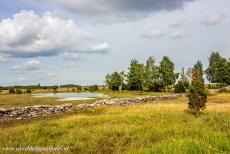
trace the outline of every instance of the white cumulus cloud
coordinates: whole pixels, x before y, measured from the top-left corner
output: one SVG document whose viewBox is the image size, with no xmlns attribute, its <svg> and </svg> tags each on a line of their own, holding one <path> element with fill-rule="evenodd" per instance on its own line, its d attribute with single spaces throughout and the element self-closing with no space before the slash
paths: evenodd
<svg viewBox="0 0 230 154">
<path fill-rule="evenodd" d="M 77 26 L 73 20 L 69 20 L 63 19 L 56 17 L 49 12 L 47 12 L 40 16 L 36 14 L 32 11 L 21 11 L 13 16 L 13 18 L 7 18 L 0 21 L 0 55 L 6 55 L 10 57 L 26 57 L 49 56 L 53 56 L 58 55 L 65 52 L 84 52 L 88 45 L 84 46 L 81 43 L 81 41 L 86 41 L 95 37 L 95 34 L 81 29 Z M 96 52 L 100 52 L 99 50 Z"/>
<path fill-rule="evenodd" d="M 204 17 L 201 22 L 201 23 L 205 25 L 212 26 L 219 24 L 222 22 L 223 22 L 224 18 L 225 20 L 225 15 L 223 14 L 219 14 L 221 15 L 214 15 L 206 17 Z"/>
<path fill-rule="evenodd" d="M 16 65 L 13 66 L 13 70 L 19 71 L 24 70 L 39 70 L 41 68 L 40 63 L 40 61 L 33 59 L 31 60 L 30 60 L 22 64 Z"/>
<path fill-rule="evenodd" d="M 163 36 L 164 34 L 162 31 L 157 29 L 158 30 L 154 30 L 146 32 L 141 36 L 144 38 L 159 38 Z"/>
<path fill-rule="evenodd" d="M 88 51 L 86 52 L 91 53 L 107 53 L 110 49 L 110 47 L 108 43 L 103 43 L 99 44 L 93 45 L 90 46 Z"/>
<path fill-rule="evenodd" d="M 183 31 L 176 31 L 172 33 L 171 34 L 170 38 L 173 39 L 180 39 L 185 38 L 189 36 L 190 35 Z"/>
</svg>

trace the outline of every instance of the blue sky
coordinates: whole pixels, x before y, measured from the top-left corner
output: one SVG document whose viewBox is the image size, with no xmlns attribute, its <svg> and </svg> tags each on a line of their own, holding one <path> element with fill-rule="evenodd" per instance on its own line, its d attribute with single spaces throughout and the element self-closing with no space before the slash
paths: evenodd
<svg viewBox="0 0 230 154">
<path fill-rule="evenodd" d="M 230 1 L 226 0 L 177 0 L 173 1 L 169 0 L 115 0 L 48 0 L 8 0 L 0 3 L 0 68 L 1 72 L 0 81 L 0 85 L 24 85 L 41 83 L 42 85 L 65 84 L 71 83 L 83 85 L 96 84 L 103 84 L 105 75 L 114 71 L 118 71 L 127 70 L 130 60 L 135 58 L 143 62 L 150 56 L 154 56 L 158 64 L 164 54 L 168 56 L 174 61 L 177 71 L 179 72 L 182 66 L 186 68 L 191 67 L 197 60 L 201 60 L 206 67 L 208 63 L 208 57 L 212 51 L 219 51 L 224 57 L 230 57 Z"/>
</svg>

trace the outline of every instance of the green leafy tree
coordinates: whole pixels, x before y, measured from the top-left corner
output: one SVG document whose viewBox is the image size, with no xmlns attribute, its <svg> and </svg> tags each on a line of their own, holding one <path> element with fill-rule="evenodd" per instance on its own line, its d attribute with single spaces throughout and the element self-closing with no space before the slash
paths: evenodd
<svg viewBox="0 0 230 154">
<path fill-rule="evenodd" d="M 157 66 L 155 65 L 155 61 L 154 57 L 149 57 L 146 63 L 145 72 L 144 90 L 145 91 L 153 91 L 155 90 L 156 84 L 159 80 L 159 71 Z"/>
<path fill-rule="evenodd" d="M 159 71 L 160 69 L 160 74 L 161 78 L 166 86 L 167 89 L 169 87 L 167 86 L 173 85 L 175 83 L 176 79 L 174 71 L 174 63 L 166 56 L 165 55 L 160 63 L 160 66 Z"/>
<path fill-rule="evenodd" d="M 181 78 L 182 79 L 180 79 L 182 83 L 185 87 L 185 88 L 189 88 L 189 80 L 187 76 L 183 67 L 182 66 Z"/>
<path fill-rule="evenodd" d="M 197 64 L 195 64 L 192 70 L 192 82 L 190 86 L 189 101 L 188 106 L 189 110 L 196 114 L 197 116 L 200 112 L 200 110 L 204 110 L 206 106 L 205 104 L 207 101 L 207 95 L 205 91 L 205 88 L 203 76 L 203 72 L 202 65 L 200 61 L 198 61 Z"/>
<path fill-rule="evenodd" d="M 121 72 L 120 73 L 120 84 L 119 88 L 120 92 L 121 92 L 124 86 L 124 81 L 126 77 L 126 75 L 124 71 L 123 71 Z"/>
<path fill-rule="evenodd" d="M 221 55 L 217 52 L 212 52 L 212 53 L 209 59 L 209 65 L 205 72 L 208 80 L 213 83 L 225 83 L 230 84 L 230 75 L 229 60 L 226 59 L 220 56 Z"/>
<path fill-rule="evenodd" d="M 106 77 L 106 84 L 107 84 L 109 89 L 112 90 L 119 90 L 120 85 L 122 89 L 123 85 L 124 87 L 124 82 L 125 76 L 124 72 L 118 73 L 120 72 L 115 72 L 111 74 L 107 74 Z"/>
<path fill-rule="evenodd" d="M 143 90 L 144 85 L 145 81 L 145 68 L 144 64 L 139 63 L 136 59 L 132 60 L 131 61 L 128 74 L 127 79 L 128 77 L 127 85 L 130 90 Z"/>
<path fill-rule="evenodd" d="M 227 68 L 226 66 L 226 71 L 225 75 L 224 80 L 226 84 L 230 85 L 230 59 L 226 60 L 227 65 L 226 63 Z"/>
</svg>

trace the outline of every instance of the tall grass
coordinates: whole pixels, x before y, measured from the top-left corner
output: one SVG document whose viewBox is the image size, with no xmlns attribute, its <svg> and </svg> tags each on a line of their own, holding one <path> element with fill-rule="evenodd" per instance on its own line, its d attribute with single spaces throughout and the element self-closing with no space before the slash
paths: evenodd
<svg viewBox="0 0 230 154">
<path fill-rule="evenodd" d="M 142 105 L 123 107 L 101 107 L 94 110 L 90 110 L 83 113 L 77 112 L 72 112 L 53 117 L 47 117 L 30 120 L 2 123 L 0 127 L 0 147 L 6 147 L 45 146 L 65 146 L 70 148 L 66 153 L 154 153 L 226 153 L 230 153 L 230 100 L 222 104 L 212 103 L 208 103 L 207 108 L 203 114 L 197 118 L 187 112 L 187 99 L 183 98 L 178 100 L 164 101 L 156 103 Z M 210 101 L 217 99 L 222 99 L 219 96 L 211 96 Z M 230 94 L 224 94 L 223 98 L 230 98 Z M 56 152 L 54 153 L 63 153 L 63 151 Z"/>
</svg>

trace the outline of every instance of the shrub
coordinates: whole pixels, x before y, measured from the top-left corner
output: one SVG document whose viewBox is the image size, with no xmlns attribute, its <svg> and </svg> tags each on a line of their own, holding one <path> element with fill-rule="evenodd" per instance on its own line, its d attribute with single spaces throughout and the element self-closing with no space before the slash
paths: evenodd
<svg viewBox="0 0 230 154">
<path fill-rule="evenodd" d="M 217 89 L 222 88 L 228 86 L 226 83 L 212 84 L 214 83 L 210 84 L 207 84 L 207 88 L 210 89 Z"/>
<path fill-rule="evenodd" d="M 89 87 L 90 92 L 91 91 L 95 91 L 99 90 L 99 89 L 97 85 L 93 85 Z"/>
<path fill-rule="evenodd" d="M 56 93 L 58 88 L 58 86 L 54 86 L 53 88 L 53 92 Z"/>
<path fill-rule="evenodd" d="M 22 90 L 18 88 L 16 90 L 17 95 L 18 94 L 22 94 Z"/>
<path fill-rule="evenodd" d="M 31 89 L 27 88 L 26 91 L 26 93 L 31 93 Z"/>
<path fill-rule="evenodd" d="M 79 92 L 80 91 L 82 90 L 82 87 L 79 85 L 77 85 L 76 88 Z"/>
<path fill-rule="evenodd" d="M 180 80 L 175 86 L 174 92 L 177 93 L 183 93 L 187 90 L 186 89 L 184 85 Z"/>
<path fill-rule="evenodd" d="M 200 112 L 200 110 L 204 110 L 206 106 L 207 99 L 207 95 L 205 91 L 205 87 L 204 83 L 203 74 L 202 66 L 201 62 L 198 61 L 198 62 L 194 67 L 192 71 L 192 82 L 189 89 L 190 90 L 189 97 L 189 101 L 188 106 L 189 110 L 196 114 L 197 116 Z"/>
<path fill-rule="evenodd" d="M 15 89 L 14 88 L 10 88 L 9 91 L 10 94 L 14 94 L 15 93 Z"/>
</svg>

